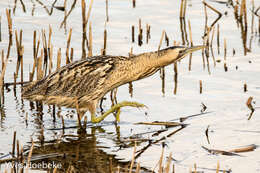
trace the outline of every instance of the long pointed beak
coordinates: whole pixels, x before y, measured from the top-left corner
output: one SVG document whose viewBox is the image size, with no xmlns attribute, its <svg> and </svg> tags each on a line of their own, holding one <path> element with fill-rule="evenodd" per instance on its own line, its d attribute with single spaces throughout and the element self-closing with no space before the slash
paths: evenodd
<svg viewBox="0 0 260 173">
<path fill-rule="evenodd" d="M 188 47 L 183 50 L 179 53 L 179 55 L 177 59 L 180 60 L 190 53 L 191 53 L 198 50 L 205 48 L 207 46 L 199 45 L 201 46 L 196 46 Z"/>
<path fill-rule="evenodd" d="M 205 48 L 207 46 L 200 45 L 199 46 L 195 46 L 189 47 L 183 52 L 184 55 L 188 55 L 186 54 L 191 53 L 198 50 Z"/>
</svg>

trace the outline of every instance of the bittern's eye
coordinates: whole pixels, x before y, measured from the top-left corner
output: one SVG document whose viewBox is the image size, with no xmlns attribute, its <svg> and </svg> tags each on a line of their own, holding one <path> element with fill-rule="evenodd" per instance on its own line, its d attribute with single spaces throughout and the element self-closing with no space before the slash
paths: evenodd
<svg viewBox="0 0 260 173">
<path fill-rule="evenodd" d="M 185 51 L 186 50 L 181 50 L 180 49 L 179 54 L 183 54 Z"/>
</svg>

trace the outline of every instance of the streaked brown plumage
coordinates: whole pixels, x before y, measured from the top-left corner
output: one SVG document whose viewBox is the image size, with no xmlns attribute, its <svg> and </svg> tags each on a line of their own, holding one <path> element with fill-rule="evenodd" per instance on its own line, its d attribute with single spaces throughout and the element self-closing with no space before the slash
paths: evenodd
<svg viewBox="0 0 260 173">
<path fill-rule="evenodd" d="M 158 51 L 136 55 L 131 57 L 115 56 L 96 56 L 74 62 L 67 65 L 54 72 L 43 79 L 32 83 L 24 87 L 22 94 L 23 98 L 34 101 L 41 101 L 44 103 L 75 108 L 77 101 L 81 111 L 86 112 L 88 109 L 91 113 L 93 122 L 97 122 L 94 119 L 97 104 L 104 95 L 111 90 L 117 87 L 132 81 L 140 80 L 153 74 L 161 68 L 183 58 L 189 53 L 204 47 L 202 46 L 197 46 L 190 48 L 176 46 Z M 105 118 L 104 116 L 101 120 Z"/>
</svg>

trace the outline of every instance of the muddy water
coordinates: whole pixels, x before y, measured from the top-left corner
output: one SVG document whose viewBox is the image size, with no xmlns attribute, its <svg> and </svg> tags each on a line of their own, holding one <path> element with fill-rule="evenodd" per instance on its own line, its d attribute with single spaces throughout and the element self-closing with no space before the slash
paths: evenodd
<svg viewBox="0 0 260 173">
<path fill-rule="evenodd" d="M 248 29 L 245 42 L 242 36 L 243 34 L 235 19 L 233 6 L 209 1 L 210 5 L 220 11 L 223 15 L 216 24 L 213 45 L 214 56 L 217 62 L 215 67 L 210 51 L 209 62 L 209 71 L 207 65 L 203 66 L 202 55 L 200 51 L 193 54 L 191 71 L 188 70 L 189 58 L 182 60 L 178 65 L 177 85 L 175 84 L 173 65 L 168 66 L 165 70 L 165 88 L 162 88 L 162 81 L 159 73 L 141 81 L 133 82 L 133 98 L 129 93 L 129 84 L 118 88 L 117 101 L 130 100 L 137 101 L 147 105 L 148 109 L 123 108 L 121 116 L 121 121 L 117 126 L 113 123 L 115 118 L 111 115 L 99 125 L 89 124 L 85 135 L 77 137 L 77 128 L 73 127 L 77 124 L 76 114 L 74 110 L 63 108 L 54 111 L 52 107 L 44 106 L 42 111 L 37 110 L 27 101 L 21 99 L 21 86 L 10 86 L 4 90 L 4 102 L 1 110 L 0 133 L 0 157 L 9 158 L 8 153 L 12 151 L 12 140 L 14 130 L 20 143 L 24 146 L 25 150 L 29 148 L 31 140 L 37 141 L 35 153 L 40 154 L 46 160 L 45 154 L 57 154 L 47 159 L 63 164 L 63 169 L 67 169 L 72 166 L 80 171 L 87 171 L 80 168 L 89 168 L 88 171 L 96 171 L 105 164 L 109 169 L 109 156 L 112 160 L 114 169 L 118 165 L 125 167 L 126 161 L 131 160 L 134 145 L 132 139 L 139 139 L 137 151 L 142 151 L 137 160 L 144 168 L 153 169 L 158 161 L 162 150 L 161 143 L 165 141 L 165 159 L 172 152 L 176 172 L 188 172 L 195 162 L 197 167 L 207 172 L 216 167 L 219 161 L 220 169 L 231 170 L 235 172 L 260 172 L 260 150 L 243 153 L 239 156 L 211 155 L 200 146 L 216 149 L 229 150 L 251 144 L 259 145 L 260 141 L 259 136 L 259 110 L 256 109 L 250 121 L 246 120 L 250 111 L 246 105 L 247 100 L 251 95 L 256 103 L 252 106 L 259 106 L 260 87 L 259 74 L 260 57 L 258 25 L 258 18 L 254 16 L 253 34 L 251 33 L 252 3 L 247 1 Z M 108 16 L 110 21 L 106 23 L 105 1 L 95 1 L 91 13 L 90 20 L 92 24 L 93 36 L 93 55 L 99 55 L 103 46 L 103 35 L 105 26 L 108 34 L 107 45 L 107 54 L 127 56 L 132 46 L 134 54 L 157 50 L 162 31 L 165 30 L 172 46 L 174 41 L 187 44 L 180 27 L 179 12 L 180 4 L 172 1 L 148 1 L 137 0 L 136 8 L 132 8 L 131 1 L 109 0 Z M 24 78 L 26 82 L 33 65 L 33 31 L 36 30 L 38 39 L 43 28 L 48 36 L 49 25 L 53 28 L 52 36 L 54 67 L 56 67 L 57 49 L 62 48 L 62 64 L 65 64 L 65 55 L 67 38 L 69 29 L 72 28 L 72 34 L 71 45 L 74 49 L 74 59 L 80 59 L 82 49 L 81 44 L 82 32 L 81 3 L 77 2 L 66 22 L 66 27 L 59 28 L 64 16 L 64 12 L 51 7 L 53 2 L 46 2 L 23 0 L 27 12 L 24 12 L 21 4 L 18 0 L 14 13 L 14 1 L 0 1 L 0 7 L 2 38 L 0 45 L 0 50 L 7 52 L 8 40 L 8 30 L 5 9 L 11 9 L 13 22 L 13 30 L 23 30 L 24 60 Z M 188 20 L 190 20 L 194 45 L 203 44 L 202 36 L 204 35 L 205 22 L 204 7 L 200 1 L 188 1 L 185 21 L 187 33 L 187 39 L 189 41 Z M 206 114 L 187 119 L 184 123 L 188 124 L 185 129 L 177 130 L 181 127 L 170 128 L 157 136 L 153 133 L 166 128 L 141 125 L 135 125 L 135 123 L 145 121 L 171 121 L 183 117 L 200 113 L 202 108 L 201 103 L 207 105 Z M 16 45 L 12 46 L 4 82 L 13 82 L 13 75 L 15 71 L 17 58 Z M 137 42 L 138 24 L 140 18 L 144 35 L 144 44 L 140 47 Z M 208 26 L 212 24 L 217 17 L 216 13 L 208 9 Z M 94 163 L 93 158 L 105 159 L 91 169 L 89 165 L 76 163 Z M 224 38 L 227 43 L 227 51 L 226 62 L 228 71 L 224 71 Z M 151 39 L 146 44 L 146 24 L 151 25 Z M 220 35 L 220 52 L 218 55 L 217 44 L 217 25 L 219 25 Z M 111 105 L 109 93 L 103 104 L 103 108 L 108 109 Z M 64 118 L 66 128 L 63 134 L 71 136 L 61 138 L 63 133 L 61 129 L 62 125 L 61 114 Z M 135 43 L 132 43 L 131 32 L 131 25 L 135 25 Z M 209 125 L 209 145 L 205 135 L 205 131 Z M 58 0 L 54 6 L 63 6 L 65 2 Z M 68 1 L 66 10 L 69 11 L 73 3 Z M 202 80 L 202 93 L 199 92 L 199 80 Z M 245 43 L 250 52 L 245 55 L 244 47 Z M 244 92 L 243 86 L 246 82 L 248 91 Z M 259 7 L 260 1 L 255 0 L 255 7 Z M 69 158 L 66 163 L 61 161 L 65 158 Z M 55 114 L 55 122 L 53 116 L 53 110 Z M 166 47 L 164 41 L 162 47 Z M 19 75 L 17 81 L 21 81 Z M 173 94 L 176 88 L 177 93 Z M 143 150 L 147 145 L 147 149 Z"/>
</svg>

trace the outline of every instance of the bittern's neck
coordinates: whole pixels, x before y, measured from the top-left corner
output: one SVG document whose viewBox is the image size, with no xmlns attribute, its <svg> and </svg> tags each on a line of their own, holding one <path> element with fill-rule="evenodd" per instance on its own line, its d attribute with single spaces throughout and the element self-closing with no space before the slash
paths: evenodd
<svg viewBox="0 0 260 173">
<path fill-rule="evenodd" d="M 173 51 L 162 50 L 158 51 L 137 55 L 137 59 L 138 58 L 143 62 L 147 62 L 143 65 L 149 65 L 151 67 L 158 68 L 166 66 L 174 62 L 178 56 L 178 54 L 174 51 Z"/>
</svg>

